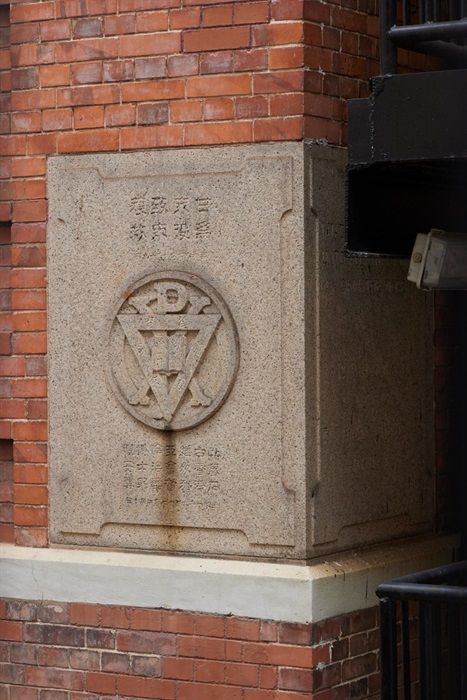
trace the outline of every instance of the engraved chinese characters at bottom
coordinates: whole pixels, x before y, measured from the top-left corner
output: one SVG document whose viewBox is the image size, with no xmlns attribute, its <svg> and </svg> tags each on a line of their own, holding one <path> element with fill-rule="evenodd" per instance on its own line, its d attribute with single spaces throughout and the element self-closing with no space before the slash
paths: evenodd
<svg viewBox="0 0 467 700">
<path fill-rule="evenodd" d="M 201 444 L 167 445 L 156 443 L 150 444 L 124 444 L 120 455 L 119 478 L 118 483 L 123 492 L 125 506 L 147 506 L 168 503 L 184 503 L 196 506 L 217 505 L 223 491 L 219 472 L 222 456 L 221 451 L 216 447 L 204 448 Z"/>
<path fill-rule="evenodd" d="M 142 422 L 160 430 L 178 430 L 193 427 L 210 417 L 224 402 L 233 384 L 238 366 L 238 339 L 234 321 L 226 304 L 217 292 L 203 280 L 194 275 L 176 271 L 155 272 L 140 280 L 124 293 L 112 318 L 109 340 L 110 381 L 117 397 L 128 412 Z"/>
</svg>

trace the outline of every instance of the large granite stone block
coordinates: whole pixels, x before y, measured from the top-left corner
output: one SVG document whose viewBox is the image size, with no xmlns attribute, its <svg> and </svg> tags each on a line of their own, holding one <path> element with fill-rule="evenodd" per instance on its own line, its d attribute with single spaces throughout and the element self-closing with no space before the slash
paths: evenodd
<svg viewBox="0 0 467 700">
<path fill-rule="evenodd" d="M 431 423 L 428 298 L 404 281 L 405 264 L 400 261 L 345 259 L 342 253 L 343 169 L 346 154 L 340 149 L 292 144 L 172 150 L 130 154 L 58 157 L 49 159 L 49 293 L 51 538 L 53 543 L 166 551 L 299 559 L 428 529 L 431 517 Z"/>
</svg>

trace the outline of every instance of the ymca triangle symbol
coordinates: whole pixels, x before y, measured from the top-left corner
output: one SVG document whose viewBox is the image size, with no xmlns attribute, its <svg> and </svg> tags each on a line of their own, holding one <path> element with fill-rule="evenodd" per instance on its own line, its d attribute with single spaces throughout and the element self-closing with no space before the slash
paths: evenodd
<svg viewBox="0 0 467 700">
<path fill-rule="evenodd" d="M 116 316 L 120 324 L 144 376 L 144 384 L 136 391 L 140 398 L 145 396 L 150 388 L 155 397 L 164 420 L 169 424 L 177 410 L 182 399 L 191 382 L 197 387 L 197 383 L 193 376 L 202 359 L 221 320 L 221 314 L 154 314 L 148 315 L 123 313 Z M 187 331 L 198 331 L 188 349 L 186 336 Z M 148 331 L 152 332 L 149 343 L 144 334 Z M 168 378 L 172 375 L 176 375 L 171 387 Z M 139 399 L 135 398 L 129 403 L 138 403 Z M 204 396 L 198 387 L 196 392 Z"/>
</svg>

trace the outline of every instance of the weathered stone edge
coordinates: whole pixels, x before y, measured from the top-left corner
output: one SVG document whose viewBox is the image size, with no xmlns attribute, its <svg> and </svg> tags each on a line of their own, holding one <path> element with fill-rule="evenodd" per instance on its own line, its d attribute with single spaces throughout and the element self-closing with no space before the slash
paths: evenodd
<svg viewBox="0 0 467 700">
<path fill-rule="evenodd" d="M 118 552 L 69 549 L 42 549 L 0 545 L 0 597 L 28 600 L 46 600 L 154 608 L 166 608 L 288 622 L 314 622 L 374 606 L 377 601 L 374 591 L 379 582 L 452 561 L 455 542 L 450 536 L 434 539 L 392 545 L 342 554 L 311 565 L 302 565 L 165 556 Z"/>
</svg>

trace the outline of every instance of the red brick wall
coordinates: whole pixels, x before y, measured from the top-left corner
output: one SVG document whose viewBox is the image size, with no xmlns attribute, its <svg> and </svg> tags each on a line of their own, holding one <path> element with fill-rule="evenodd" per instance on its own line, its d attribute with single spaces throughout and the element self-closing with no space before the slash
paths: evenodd
<svg viewBox="0 0 467 700">
<path fill-rule="evenodd" d="M 363 12 L 329 4 L 291 0 L 225 1 L 173 0 L 46 0 L 42 2 L 21 2 L 0 6 L 1 123 L 0 149 L 2 239 L 1 276 L 3 311 L 1 319 L 1 439 L 6 440 L 3 449 L 9 456 L 12 451 L 14 464 L 5 465 L 0 534 L 4 541 L 25 545 L 47 546 L 46 397 L 46 340 L 45 243 L 47 214 L 45 171 L 49 154 L 141 149 L 158 147 L 301 139 L 304 134 L 338 143 L 343 139 L 344 99 L 362 90 L 369 68 L 361 76 L 362 59 L 350 59 L 353 50 L 363 51 L 362 34 L 354 47 L 348 45 L 348 59 L 338 57 L 341 39 L 365 31 L 372 18 Z"/>
<path fill-rule="evenodd" d="M 26 546 L 47 546 L 46 275 L 46 158 L 55 154 L 321 138 L 336 146 L 346 144 L 346 100 L 368 94 L 368 78 L 378 73 L 378 23 L 375 0 L 343 0 L 339 2 L 287 0 L 50 0 L 4 4 L 0 1 L 0 176 L 1 180 L 0 229 L 0 541 Z M 376 613 L 374 609 L 311 626 L 282 624 L 184 613 L 62 604 L 20 603 L 9 601 L 2 608 L 0 700 L 92 700 L 117 697 L 236 700 L 344 700 L 378 696 Z M 416 58 L 414 65 L 423 67 L 425 58 Z"/>
<path fill-rule="evenodd" d="M 153 698 L 175 700 L 340 700 L 377 697 L 379 680 L 376 649 L 378 644 L 377 615 L 375 608 L 313 625 L 282 623 L 171 611 L 76 604 L 6 601 L 0 607 L 2 642 L 0 646 L 0 700 L 110 700 L 114 698 Z"/>
<path fill-rule="evenodd" d="M 375 14 L 375 0 L 353 0 L 344 4 L 297 0 L 267 0 L 227 2 L 220 0 L 104 0 L 49 0 L 41 2 L 11 4 L 10 48 L 3 49 L 3 65 L 6 69 L 11 61 L 11 106 L 4 95 L 5 111 L 11 110 L 11 123 L 5 118 L 3 134 L 10 128 L 15 136 L 7 141 L 16 155 L 39 156 L 44 154 L 159 147 L 299 139 L 303 137 L 324 138 L 337 145 L 346 139 L 340 125 L 345 117 L 345 100 L 366 91 L 367 79 L 378 72 L 377 55 L 378 20 Z M 3 91 L 9 90 L 6 76 Z"/>
<path fill-rule="evenodd" d="M 0 439 L 7 454 L 13 453 L 14 466 L 4 467 L 0 535 L 4 541 L 25 545 L 47 546 L 46 373 L 46 158 L 55 154 L 281 140 L 324 139 L 333 144 L 346 143 L 346 99 L 366 94 L 368 78 L 378 72 L 376 0 L 349 0 L 323 3 L 316 0 L 236 0 L 50 0 L 12 3 L 10 10 L 0 2 L 0 125 L 1 229 L 0 284 L 1 290 L 0 367 Z"/>
<path fill-rule="evenodd" d="M 346 145 L 347 140 L 346 125 L 348 99 L 368 96 L 368 84 L 369 78 L 379 73 L 379 19 L 376 13 L 377 0 L 349 0 L 345 2 L 328 3 L 310 2 L 305 4 L 305 43 L 305 64 L 307 68 L 305 75 L 305 115 L 304 133 L 306 138 L 317 139 L 325 139 L 332 144 Z"/>
</svg>

